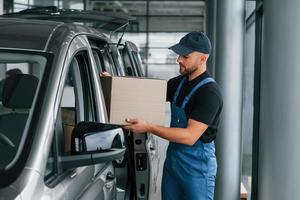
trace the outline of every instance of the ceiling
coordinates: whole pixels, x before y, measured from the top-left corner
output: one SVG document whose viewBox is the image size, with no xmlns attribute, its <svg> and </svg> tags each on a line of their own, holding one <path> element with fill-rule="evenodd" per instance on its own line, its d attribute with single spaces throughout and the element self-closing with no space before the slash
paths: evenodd
<svg viewBox="0 0 300 200">
<path fill-rule="evenodd" d="M 132 32 L 179 32 L 200 31 L 204 31 L 205 21 L 204 23 L 205 15 L 205 0 L 181 1 L 173 1 L 167 0 L 157 1 L 151 0 L 147 1 L 143 0 L 136 0 L 130 1 L 120 0 L 116 1 L 112 0 L 88 0 L 86 5 L 88 10 L 108 11 L 121 13 L 133 16 L 136 18 L 136 21 L 131 24 L 127 31 Z"/>
</svg>

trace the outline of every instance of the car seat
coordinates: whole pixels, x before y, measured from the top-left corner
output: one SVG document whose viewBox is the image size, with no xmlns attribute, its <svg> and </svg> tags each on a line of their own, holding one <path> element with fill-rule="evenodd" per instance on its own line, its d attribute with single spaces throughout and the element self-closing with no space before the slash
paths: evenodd
<svg viewBox="0 0 300 200">
<path fill-rule="evenodd" d="M 38 78 L 32 75 L 26 74 L 16 74 L 12 75 L 6 79 L 3 87 L 2 102 L 3 106 L 10 109 L 10 112 L 0 115 L 0 132 L 2 136 L 6 136 L 11 142 L 16 151 L 19 144 L 27 121 L 29 110 L 31 107 L 36 90 L 38 83 Z"/>
</svg>

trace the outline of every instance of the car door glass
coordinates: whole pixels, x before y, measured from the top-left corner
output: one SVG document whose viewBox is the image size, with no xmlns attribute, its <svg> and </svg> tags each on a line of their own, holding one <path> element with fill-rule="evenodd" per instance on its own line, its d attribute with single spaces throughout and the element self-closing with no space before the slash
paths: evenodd
<svg viewBox="0 0 300 200">
<path fill-rule="evenodd" d="M 104 52 L 103 56 L 107 58 L 107 60 L 109 63 L 110 68 L 114 76 L 115 75 L 119 75 L 119 74 L 115 65 L 112 57 L 111 54 L 109 47 L 110 46 L 105 46 Z"/>
<path fill-rule="evenodd" d="M 100 53 L 96 53 L 100 50 L 96 49 L 92 49 L 93 55 L 97 68 L 98 72 L 101 73 L 99 72 L 103 72 L 107 71 L 108 72 L 105 66 L 102 56 L 99 56 Z"/>
<path fill-rule="evenodd" d="M 64 148 L 63 152 L 67 154 L 71 151 L 70 146 L 71 134 L 77 120 L 77 117 L 82 118 L 83 118 L 83 116 L 82 112 L 84 108 L 82 105 L 83 103 L 83 98 L 82 100 L 83 94 L 83 90 L 80 77 L 81 75 L 78 68 L 79 68 L 77 59 L 74 59 L 71 64 L 67 78 L 67 79 L 65 83 L 62 97 L 60 107 L 60 113 L 63 135 L 64 144 Z M 55 131 L 59 132 L 59 130 Z"/>
<path fill-rule="evenodd" d="M 115 44 L 109 44 L 102 41 L 97 41 L 94 39 L 89 38 L 89 43 L 90 43 L 92 50 L 94 59 L 97 66 L 97 69 L 99 73 L 104 72 L 104 71 L 114 76 L 121 76 L 125 75 L 125 73 L 123 67 L 123 63 L 120 55 L 117 48 L 116 49 Z"/>
<path fill-rule="evenodd" d="M 74 76 L 74 72 L 78 65 L 76 57 L 72 62 L 69 68 L 65 82 L 63 87 L 63 91 L 57 118 L 55 130 L 55 135 L 53 139 L 51 150 L 48 156 L 46 168 L 44 176 L 44 180 L 46 184 L 50 187 L 55 185 L 55 177 L 62 172 L 57 169 L 57 161 L 58 155 L 62 154 L 66 154 L 70 152 L 70 144 L 66 138 L 71 137 L 71 133 L 75 125 L 76 119 L 76 105 L 80 105 L 75 101 L 79 101 L 79 99 L 75 98 L 76 93 L 75 92 L 74 81 L 77 80 Z"/>
<path fill-rule="evenodd" d="M 21 144 L 28 137 L 24 132 L 28 119 L 29 113 L 33 107 L 34 97 L 38 87 L 39 82 L 41 79 L 47 61 L 46 57 L 32 53 L 21 53 L 12 51 L 8 52 L 1 51 L 0 54 L 0 125 L 0 171 L 4 171 L 14 164 L 14 163 L 18 158 L 18 152 L 21 152 L 23 147 Z"/>
<path fill-rule="evenodd" d="M 123 63 L 122 61 L 121 63 L 121 57 L 119 53 L 117 48 L 113 45 L 111 45 L 110 48 L 111 48 L 109 52 L 111 58 L 113 63 L 113 65 L 116 71 L 118 76 L 126 75 L 124 74 L 123 65 L 122 67 Z"/>
<path fill-rule="evenodd" d="M 57 163 L 54 163 L 54 148 L 51 148 L 47 161 L 46 168 L 45 172 L 44 177 L 45 182 L 51 183 L 51 178 L 53 179 L 55 176 L 55 164 Z"/>
<path fill-rule="evenodd" d="M 63 171 L 60 171 L 57 160 L 59 155 L 70 155 L 71 151 L 71 138 L 74 127 L 78 122 L 83 121 L 95 121 L 95 114 L 92 114 L 94 109 L 93 107 L 91 91 L 89 89 L 90 87 L 88 77 L 87 70 L 89 63 L 87 60 L 87 52 L 76 55 L 70 65 L 67 76 L 65 81 L 60 105 L 57 118 L 55 130 L 55 136 L 53 140 L 52 149 L 52 153 L 49 154 L 44 179 L 46 184 L 50 186 L 53 185 L 52 179 L 59 174 L 63 173 Z"/>
<path fill-rule="evenodd" d="M 113 75 L 116 75 L 116 71 L 115 71 L 108 54 L 107 53 L 105 49 L 101 49 L 99 54 L 98 54 L 100 61 L 101 59 L 105 67 L 105 71 Z"/>
<path fill-rule="evenodd" d="M 130 58 L 130 56 L 127 50 L 124 48 L 122 51 L 122 56 L 125 67 L 127 77 L 128 76 L 137 76 L 137 74 L 135 73 L 134 66 L 134 62 L 133 64 Z"/>
<path fill-rule="evenodd" d="M 133 52 L 132 55 L 134 61 L 136 66 L 137 66 L 137 72 L 139 77 L 144 77 L 143 66 L 143 65 L 139 56 L 137 52 Z"/>
</svg>

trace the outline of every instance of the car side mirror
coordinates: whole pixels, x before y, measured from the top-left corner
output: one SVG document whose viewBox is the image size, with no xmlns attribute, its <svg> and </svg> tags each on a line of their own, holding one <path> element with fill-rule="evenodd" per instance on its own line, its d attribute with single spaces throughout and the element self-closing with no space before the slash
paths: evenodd
<svg viewBox="0 0 300 200">
<path fill-rule="evenodd" d="M 121 126 L 108 124 L 92 122 L 79 122 L 75 127 L 72 133 L 71 146 L 71 151 L 72 155 L 64 156 L 60 156 L 60 162 L 63 168 L 72 168 L 100 163 L 114 161 L 123 158 L 126 150 L 124 146 L 124 134 Z"/>
<path fill-rule="evenodd" d="M 71 147 L 71 154 L 80 154 L 104 150 L 108 150 L 112 148 L 122 148 L 124 141 L 124 135 L 123 131 L 121 127 L 117 125 L 108 124 L 93 122 L 79 122 L 75 127 L 72 132 Z"/>
</svg>

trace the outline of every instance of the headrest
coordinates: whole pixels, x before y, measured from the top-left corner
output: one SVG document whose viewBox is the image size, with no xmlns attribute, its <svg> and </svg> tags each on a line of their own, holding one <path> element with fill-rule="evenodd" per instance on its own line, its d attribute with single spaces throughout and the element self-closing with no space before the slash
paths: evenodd
<svg viewBox="0 0 300 200">
<path fill-rule="evenodd" d="M 5 107 L 12 108 L 31 108 L 32 103 L 36 90 L 38 83 L 38 78 L 32 75 L 26 74 L 14 74 L 5 79 L 2 96 L 2 103 Z"/>
</svg>

